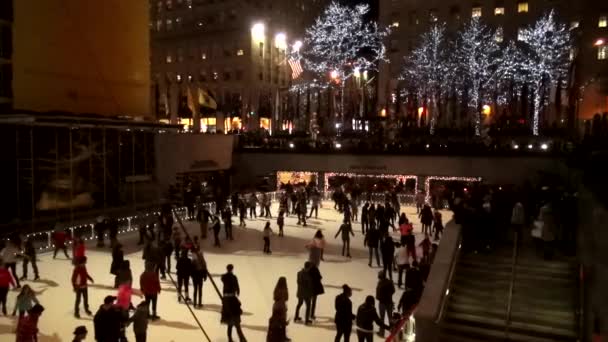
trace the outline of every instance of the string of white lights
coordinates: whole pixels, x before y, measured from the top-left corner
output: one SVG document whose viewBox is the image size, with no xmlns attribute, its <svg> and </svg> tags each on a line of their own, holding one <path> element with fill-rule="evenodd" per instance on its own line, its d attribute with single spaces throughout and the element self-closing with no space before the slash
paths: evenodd
<svg viewBox="0 0 608 342">
<path fill-rule="evenodd" d="M 425 199 L 428 204 L 431 196 L 430 193 L 430 181 L 456 181 L 472 183 L 473 182 L 481 182 L 483 178 L 479 177 L 465 177 L 445 176 L 428 176 L 425 180 L 425 192 L 426 194 Z"/>
</svg>

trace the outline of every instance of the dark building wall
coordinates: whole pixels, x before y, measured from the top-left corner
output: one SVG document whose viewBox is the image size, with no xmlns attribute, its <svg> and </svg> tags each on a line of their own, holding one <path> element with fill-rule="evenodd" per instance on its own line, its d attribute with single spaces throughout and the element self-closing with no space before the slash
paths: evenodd
<svg viewBox="0 0 608 342">
<path fill-rule="evenodd" d="M 13 0 L 4 0 L 0 2 L 0 113 L 8 112 L 12 107 L 13 98 L 12 83 L 13 68 L 12 67 L 13 41 Z"/>
</svg>

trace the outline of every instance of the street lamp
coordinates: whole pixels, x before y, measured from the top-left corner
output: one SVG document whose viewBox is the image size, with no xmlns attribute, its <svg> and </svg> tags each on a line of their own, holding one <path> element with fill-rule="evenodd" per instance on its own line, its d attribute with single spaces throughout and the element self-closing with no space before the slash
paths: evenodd
<svg viewBox="0 0 608 342">
<path fill-rule="evenodd" d="M 279 49 L 286 50 L 287 46 L 287 37 L 285 33 L 277 33 L 275 37 L 275 47 Z"/>
<path fill-rule="evenodd" d="M 261 23 L 256 23 L 252 26 L 251 30 L 252 38 L 257 41 L 263 41 L 265 37 L 265 27 L 264 23 L 259 22 Z"/>
<path fill-rule="evenodd" d="M 293 51 L 298 53 L 301 48 L 303 44 L 303 42 L 299 40 L 297 40 L 293 45 Z"/>
</svg>

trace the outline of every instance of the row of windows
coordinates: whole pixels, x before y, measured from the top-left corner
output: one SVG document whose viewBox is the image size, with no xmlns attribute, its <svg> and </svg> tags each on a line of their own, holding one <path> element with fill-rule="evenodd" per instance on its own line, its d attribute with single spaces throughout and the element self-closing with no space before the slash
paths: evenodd
<svg viewBox="0 0 608 342">
<path fill-rule="evenodd" d="M 235 10 L 231 10 L 227 13 L 224 11 L 205 16 L 202 15 L 196 18 L 189 17 L 185 19 L 183 17 L 179 16 L 164 19 L 162 18 L 157 18 L 150 23 L 151 30 L 160 31 L 166 30 L 167 31 L 172 31 L 175 29 L 179 29 L 188 27 L 198 29 L 211 26 L 217 24 L 223 24 L 226 22 L 234 22 L 237 18 L 237 14 Z"/>
<path fill-rule="evenodd" d="M 179 47 L 175 53 L 168 51 L 165 55 L 165 63 L 180 63 L 184 61 L 184 50 Z M 188 55 L 189 59 L 194 59 L 198 56 L 201 60 L 207 60 L 208 57 L 211 57 L 207 51 L 202 49 L 198 50 L 193 48 Z M 228 57 L 235 56 L 240 57 L 245 55 L 245 50 L 238 48 L 234 50 L 230 49 L 224 49 L 222 53 L 222 57 Z"/>
<path fill-rule="evenodd" d="M 235 80 L 240 82 L 243 78 L 243 70 L 238 70 L 234 71 L 228 70 L 224 70 L 221 74 L 216 71 L 207 72 L 206 70 L 202 70 L 196 78 L 190 74 L 187 75 L 167 73 L 166 75 L 166 79 L 169 84 L 174 82 L 181 83 L 185 81 L 191 83 L 196 81 L 201 82 L 207 82 L 230 81 Z M 283 86 L 287 85 L 287 80 L 283 77 L 279 77 L 276 73 L 272 79 L 272 83 Z M 258 77 L 259 81 L 264 81 L 266 74 L 266 81 L 270 83 L 271 79 L 269 72 L 259 72 Z"/>
<path fill-rule="evenodd" d="M 598 18 L 597 24 L 599 28 L 604 28 L 608 27 L 608 15 L 602 13 Z M 409 14 L 409 25 L 417 25 L 421 23 L 417 16 L 416 11 L 411 11 Z M 529 10 L 528 2 L 519 2 L 517 6 L 517 13 L 527 13 Z M 483 10 L 480 5 L 476 5 L 472 8 L 471 17 L 481 17 L 483 14 Z M 439 17 L 437 9 L 431 9 L 429 12 L 429 22 L 437 22 Z M 456 6 L 450 8 L 450 16 L 458 20 L 460 19 L 460 9 Z M 501 16 L 505 15 L 505 7 L 494 7 L 494 16 Z M 571 29 L 578 27 L 579 23 L 580 22 L 576 21 L 571 23 Z M 392 21 L 392 27 L 399 27 L 400 25 L 399 21 Z M 397 17 L 398 13 L 393 13 L 393 17 Z"/>
</svg>

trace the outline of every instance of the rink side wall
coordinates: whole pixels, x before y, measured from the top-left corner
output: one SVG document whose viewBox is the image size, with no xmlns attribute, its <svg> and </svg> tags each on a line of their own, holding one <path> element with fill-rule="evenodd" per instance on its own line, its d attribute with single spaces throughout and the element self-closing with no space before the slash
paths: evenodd
<svg viewBox="0 0 608 342">
<path fill-rule="evenodd" d="M 553 174 L 563 177 L 568 175 L 568 169 L 561 159 L 547 156 L 532 157 L 490 157 L 432 156 L 409 156 L 334 154 L 315 154 L 265 153 L 246 152 L 234 154 L 234 170 L 232 180 L 233 186 L 253 184 L 262 177 L 272 177 L 278 171 L 301 171 L 355 173 L 374 174 L 395 174 L 425 176 L 483 177 L 484 182 L 494 184 L 521 184 L 527 181 L 536 181 L 545 174 Z"/>
</svg>

